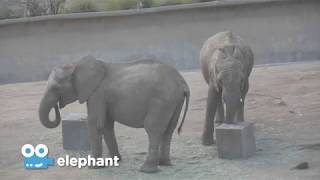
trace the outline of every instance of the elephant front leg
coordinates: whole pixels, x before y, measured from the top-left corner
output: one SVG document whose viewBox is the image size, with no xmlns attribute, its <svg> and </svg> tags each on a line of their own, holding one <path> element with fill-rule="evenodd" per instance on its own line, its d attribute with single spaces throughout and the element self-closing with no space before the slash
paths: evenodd
<svg viewBox="0 0 320 180">
<path fill-rule="evenodd" d="M 206 116 L 203 134 L 202 137 L 202 144 L 205 145 L 211 145 L 215 143 L 214 140 L 213 136 L 214 132 L 214 119 L 217 107 L 217 98 L 218 94 L 213 84 L 210 84 L 209 88 L 208 93 L 207 103 Z"/>
<path fill-rule="evenodd" d="M 114 121 L 110 122 L 108 122 L 106 123 L 106 127 L 104 129 L 104 139 L 109 151 L 109 155 L 112 157 L 117 156 L 121 161 L 121 156 L 118 149 L 118 145 L 116 139 L 114 129 Z"/>
<path fill-rule="evenodd" d="M 224 122 L 224 109 L 221 95 L 219 94 L 217 98 L 218 102 L 217 103 L 217 108 L 216 117 L 215 115 L 216 121 L 215 119 L 216 124 L 220 125 L 221 124 Z"/>
<path fill-rule="evenodd" d="M 102 114 L 104 114 L 97 110 L 99 110 L 98 105 L 100 105 L 96 103 L 92 99 L 87 103 L 88 119 L 88 127 L 89 137 L 91 148 L 91 155 L 95 158 L 101 158 L 102 156 L 102 133 L 99 126 L 98 125 L 99 118 L 106 118 L 103 116 L 100 117 L 99 115 Z M 103 167 L 97 166 L 92 166 L 89 168 L 101 168 Z"/>
<path fill-rule="evenodd" d="M 93 120 L 89 120 L 88 123 L 89 137 L 91 148 L 91 154 L 94 158 L 98 158 L 102 157 L 102 134 L 98 132 L 98 130 L 96 124 L 91 122 Z M 91 166 L 88 168 L 94 168 L 92 169 L 99 168 L 103 168 L 99 166 Z"/>
</svg>

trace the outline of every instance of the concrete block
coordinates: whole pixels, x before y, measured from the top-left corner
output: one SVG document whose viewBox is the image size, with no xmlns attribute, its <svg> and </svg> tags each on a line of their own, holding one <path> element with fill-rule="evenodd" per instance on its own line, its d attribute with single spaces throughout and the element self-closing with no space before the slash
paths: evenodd
<svg viewBox="0 0 320 180">
<path fill-rule="evenodd" d="M 230 159 L 231 159 L 247 158 L 255 154 L 256 149 L 254 131 L 254 124 L 249 122 L 239 122 L 241 123 L 233 124 L 223 124 L 217 127 L 216 128 L 216 138 L 218 153 L 219 158 Z"/>
<path fill-rule="evenodd" d="M 67 117 L 62 118 L 62 130 L 63 144 L 63 148 L 66 150 L 87 151 L 90 150 L 89 135 L 88 136 L 87 123 L 87 115 L 82 113 L 72 113 L 65 116 Z"/>
</svg>

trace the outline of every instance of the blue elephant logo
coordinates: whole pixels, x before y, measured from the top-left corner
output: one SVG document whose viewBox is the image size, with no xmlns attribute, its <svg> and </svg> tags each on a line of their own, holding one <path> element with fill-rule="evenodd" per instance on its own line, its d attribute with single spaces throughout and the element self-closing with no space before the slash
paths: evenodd
<svg viewBox="0 0 320 180">
<path fill-rule="evenodd" d="M 21 148 L 21 152 L 24 157 L 24 165 L 25 169 L 47 169 L 49 165 L 54 165 L 54 159 L 47 156 L 48 154 L 48 148 L 47 146 L 43 144 L 38 144 L 34 149 L 34 146 L 30 144 L 26 144 Z"/>
</svg>

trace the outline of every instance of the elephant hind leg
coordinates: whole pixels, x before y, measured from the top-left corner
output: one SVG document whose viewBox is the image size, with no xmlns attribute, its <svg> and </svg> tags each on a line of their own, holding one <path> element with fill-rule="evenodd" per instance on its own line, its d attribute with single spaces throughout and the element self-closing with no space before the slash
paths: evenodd
<svg viewBox="0 0 320 180">
<path fill-rule="evenodd" d="M 170 148 L 172 136 L 175 129 L 179 120 L 180 115 L 183 105 L 184 101 L 182 101 L 182 102 L 178 104 L 173 114 L 166 130 L 162 137 L 162 140 L 160 146 L 160 158 L 159 165 L 169 166 L 171 165 L 170 156 Z"/>
<path fill-rule="evenodd" d="M 159 148 L 162 138 L 162 137 L 166 130 L 169 123 L 174 110 L 174 107 L 170 104 L 164 102 L 163 100 L 159 99 L 154 99 L 150 101 L 149 107 L 144 123 L 144 127 L 147 133 L 149 140 L 148 154 L 146 159 L 140 170 L 141 171 L 147 173 L 154 173 L 158 171 L 159 171 L 158 165 L 159 165 Z"/>
</svg>

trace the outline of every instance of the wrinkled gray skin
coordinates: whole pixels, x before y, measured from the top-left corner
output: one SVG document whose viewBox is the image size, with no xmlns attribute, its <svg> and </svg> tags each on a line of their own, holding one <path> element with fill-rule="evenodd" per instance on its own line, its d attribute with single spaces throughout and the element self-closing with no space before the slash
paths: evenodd
<svg viewBox="0 0 320 180">
<path fill-rule="evenodd" d="M 182 76 L 173 68 L 167 65 L 150 60 L 138 61 L 134 63 L 120 64 L 104 63 L 89 56 L 76 63 L 54 68 L 49 77 L 47 89 L 41 101 L 39 109 L 39 114 L 40 120 L 45 127 L 50 128 L 54 128 L 58 126 L 60 121 L 60 115 L 57 102 L 60 108 L 77 100 L 81 103 L 87 102 L 88 122 L 89 136 L 91 143 L 91 152 L 93 156 L 97 158 L 102 156 L 102 136 L 104 136 L 105 142 L 109 150 L 111 156 L 117 156 L 121 158 L 119 153 L 114 131 L 114 123 L 115 121 L 131 127 L 140 128 L 145 128 L 149 139 L 149 151 L 145 162 L 140 170 L 144 172 L 150 173 L 159 171 L 158 165 L 171 165 L 169 155 L 172 135 L 177 124 L 184 101 L 186 98 L 186 104 L 183 118 L 178 129 L 178 133 L 180 132 L 187 112 L 190 93 L 189 88 Z M 56 114 L 56 118 L 53 122 L 48 118 L 49 112 L 54 107 Z"/>
<path fill-rule="evenodd" d="M 202 145 L 210 145 L 215 143 L 213 138 L 214 128 L 214 118 L 216 118 L 216 123 L 232 123 L 244 121 L 244 105 L 245 97 L 249 87 L 248 79 L 253 67 L 254 59 L 252 51 L 250 47 L 237 35 L 229 31 L 218 33 L 207 40 L 202 47 L 200 54 L 200 60 L 203 76 L 209 86 L 207 104 L 206 116 L 204 129 L 202 137 Z"/>
</svg>

